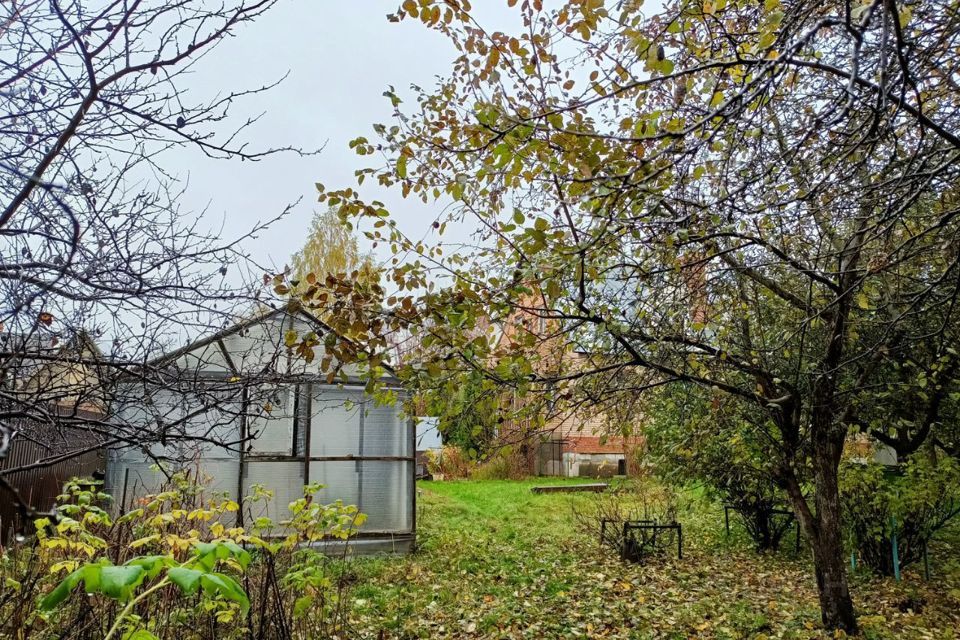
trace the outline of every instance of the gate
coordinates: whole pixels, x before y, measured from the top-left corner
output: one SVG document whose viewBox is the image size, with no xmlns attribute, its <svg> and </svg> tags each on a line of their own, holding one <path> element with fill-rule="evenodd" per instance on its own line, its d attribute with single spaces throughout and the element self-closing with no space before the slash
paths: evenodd
<svg viewBox="0 0 960 640">
<path fill-rule="evenodd" d="M 536 469 L 536 474 L 542 476 L 565 476 L 562 462 L 563 444 L 563 440 L 547 440 L 539 444 Z"/>
</svg>

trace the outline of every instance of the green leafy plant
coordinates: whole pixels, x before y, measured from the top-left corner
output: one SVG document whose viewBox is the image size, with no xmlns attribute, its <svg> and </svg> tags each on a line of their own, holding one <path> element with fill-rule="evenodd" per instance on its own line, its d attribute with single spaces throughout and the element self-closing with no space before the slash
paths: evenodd
<svg viewBox="0 0 960 640">
<path fill-rule="evenodd" d="M 848 462 L 841 470 L 841 493 L 844 509 L 844 523 L 848 544 L 866 566 L 883 575 L 894 576 L 893 553 L 893 539 L 896 535 L 898 558 L 902 568 L 922 559 L 924 549 L 936 533 L 960 513 L 960 464 L 952 458 L 933 459 L 923 453 L 914 456 L 900 469 L 873 463 Z"/>
<path fill-rule="evenodd" d="M 159 492 L 138 498 L 133 509 L 115 517 L 110 511 L 110 498 L 95 481 L 68 482 L 52 517 L 37 519 L 35 539 L 0 550 L 0 636 L 35 640 L 81 638 L 187 640 L 265 639 L 274 637 L 273 629 L 286 629 L 288 638 L 325 637 L 346 627 L 350 593 L 356 579 L 339 553 L 346 553 L 348 542 L 367 518 L 356 507 L 337 501 L 327 505 L 314 498 L 321 485 L 310 485 L 289 507 L 289 517 L 278 522 L 260 515 L 274 496 L 256 485 L 240 503 L 210 490 L 208 480 L 184 471 L 172 473 Z"/>
<path fill-rule="evenodd" d="M 246 593 L 233 577 L 215 570 L 221 561 L 233 558 L 244 570 L 250 564 L 250 554 L 230 540 L 195 544 L 192 555 L 187 561 L 179 563 L 171 556 L 143 556 L 134 558 L 119 566 L 111 565 L 105 560 L 86 564 L 75 570 L 39 603 L 41 611 L 51 611 L 68 599 L 81 583 L 88 595 L 98 594 L 126 604 L 103 639 L 109 640 L 117 635 L 129 621 L 135 606 L 163 588 L 173 585 L 185 596 L 192 596 L 201 590 L 207 597 L 236 603 L 244 615 L 248 612 L 250 603 Z M 141 629 L 130 629 L 130 633 L 137 632 L 143 638 L 156 638 L 153 634 Z"/>
</svg>

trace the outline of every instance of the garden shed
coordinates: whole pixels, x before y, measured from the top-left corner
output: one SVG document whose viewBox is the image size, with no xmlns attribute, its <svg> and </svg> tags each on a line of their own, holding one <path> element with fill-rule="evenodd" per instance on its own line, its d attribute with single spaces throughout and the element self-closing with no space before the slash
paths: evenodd
<svg viewBox="0 0 960 640">
<path fill-rule="evenodd" d="M 212 489 L 240 501 L 259 485 L 276 494 L 271 502 L 253 507 L 247 517 L 267 516 L 278 523 L 288 516 L 287 504 L 301 496 L 304 484 L 323 484 L 316 500 L 356 505 L 368 517 L 351 545 L 355 552 L 407 552 L 415 541 L 415 434 L 413 422 L 402 415 L 399 404 L 382 404 L 366 393 L 358 371 L 346 365 L 333 383 L 318 365 L 323 353 L 322 336 L 332 330 L 306 311 L 275 310 L 257 315 L 169 354 L 151 365 L 169 371 L 169 385 L 148 388 L 133 380 L 113 406 L 128 421 L 162 421 L 178 434 L 171 444 L 111 449 L 107 467 L 107 486 L 123 510 L 137 496 L 154 489 L 164 478 L 154 470 L 157 462 L 194 470 L 210 479 Z M 290 350 L 284 340 L 290 330 L 302 335 L 312 331 L 320 337 L 316 358 L 310 363 Z M 400 394 L 396 379 L 386 378 L 387 387 Z"/>
</svg>

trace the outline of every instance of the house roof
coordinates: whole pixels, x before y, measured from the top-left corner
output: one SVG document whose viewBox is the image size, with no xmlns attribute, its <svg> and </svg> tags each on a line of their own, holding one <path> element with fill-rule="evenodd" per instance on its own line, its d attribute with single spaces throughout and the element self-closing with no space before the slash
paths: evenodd
<svg viewBox="0 0 960 640">
<path fill-rule="evenodd" d="M 603 438 L 598 436 L 566 436 L 564 444 L 564 450 L 574 453 L 591 454 L 624 454 L 626 448 L 629 444 L 624 438 L 616 437 Z"/>
<path fill-rule="evenodd" d="M 15 376 L 13 393 L 17 395 L 19 402 L 36 403 L 48 405 L 63 415 L 74 415 L 85 414 L 98 417 L 105 415 L 105 399 L 96 391 L 101 383 L 100 365 L 108 364 L 99 348 L 86 331 L 80 330 L 68 337 L 64 342 L 60 342 L 61 335 L 56 333 L 42 334 L 0 333 L 0 348 L 5 358 L 10 356 L 14 363 L 5 362 L 5 368 L 12 370 Z"/>
</svg>

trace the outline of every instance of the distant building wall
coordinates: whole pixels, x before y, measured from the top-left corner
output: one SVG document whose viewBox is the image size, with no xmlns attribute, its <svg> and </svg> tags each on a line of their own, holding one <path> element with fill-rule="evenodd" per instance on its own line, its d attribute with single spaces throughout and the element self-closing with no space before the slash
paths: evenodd
<svg viewBox="0 0 960 640">
<path fill-rule="evenodd" d="M 624 454 L 605 453 L 576 453 L 564 452 L 563 457 L 565 475 L 571 477 L 612 477 L 616 475 L 624 475 L 626 471 L 626 460 Z"/>
</svg>

